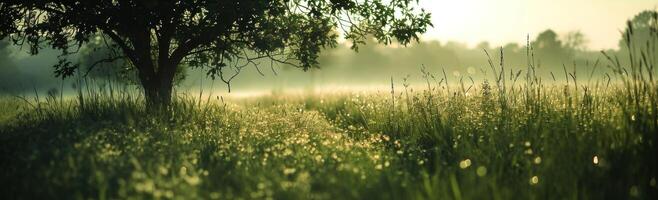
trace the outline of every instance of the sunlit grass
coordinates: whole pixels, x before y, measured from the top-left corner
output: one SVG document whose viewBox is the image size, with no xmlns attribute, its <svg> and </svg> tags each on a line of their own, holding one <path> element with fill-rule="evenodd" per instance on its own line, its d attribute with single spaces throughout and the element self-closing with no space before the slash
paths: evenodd
<svg viewBox="0 0 658 200">
<path fill-rule="evenodd" d="M 447 85 L 430 85 L 429 89 L 413 91 L 403 88 L 393 94 L 360 92 L 325 95 L 265 96 L 256 99 L 214 100 L 181 97 L 167 112 L 156 114 L 145 111 L 139 97 L 110 98 L 101 94 L 85 99 L 85 106 L 74 100 L 66 101 L 50 100 L 31 107 L 16 99 L 4 99 L 2 105 L 25 107 L 23 111 L 5 114 L 15 119 L 2 130 L 3 152 L 11 152 L 16 156 L 3 158 L 5 190 L 17 191 L 16 195 L 23 197 L 41 197 L 45 196 L 111 198 L 273 198 L 277 199 L 336 198 L 485 198 L 546 197 L 565 198 L 575 194 L 584 198 L 611 196 L 626 198 L 631 196 L 644 197 L 656 189 L 650 182 L 655 179 L 655 168 L 650 164 L 653 138 L 649 134 L 656 132 L 653 110 L 635 109 L 625 103 L 622 88 L 591 87 L 585 92 L 572 86 L 536 86 L 543 91 L 528 97 L 525 88 L 509 89 L 505 101 L 498 101 L 502 93 L 485 84 L 473 88 L 468 96 L 461 92 L 447 93 Z M 639 107 L 650 106 L 653 102 L 642 100 Z M 33 187 L 37 183 L 46 183 L 47 187 Z"/>
<path fill-rule="evenodd" d="M 1 192 L 8 199 L 294 199 L 630 199 L 654 199 L 656 194 L 658 127 L 658 82 L 653 79 L 658 54 L 651 48 L 639 50 L 640 56 L 628 66 L 623 66 L 610 57 L 608 69 L 615 79 L 594 82 L 584 81 L 565 69 L 564 75 L 569 82 L 546 84 L 534 74 L 536 67 L 530 63 L 522 78 L 509 76 L 501 58 L 499 66 L 491 59 L 491 79 L 469 84 L 444 81 L 447 76 L 421 71 L 425 85 L 391 84 L 388 91 L 344 91 L 328 94 L 265 95 L 256 97 L 228 99 L 208 94 L 180 94 L 166 110 L 147 110 L 141 97 L 130 91 L 78 88 L 76 98 L 64 99 L 54 94 L 34 99 L 16 97 L 0 99 L 0 140 Z"/>
</svg>

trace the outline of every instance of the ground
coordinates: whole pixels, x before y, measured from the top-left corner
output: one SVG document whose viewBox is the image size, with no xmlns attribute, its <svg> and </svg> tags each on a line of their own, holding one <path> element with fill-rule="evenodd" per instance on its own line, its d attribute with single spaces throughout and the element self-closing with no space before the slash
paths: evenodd
<svg viewBox="0 0 658 200">
<path fill-rule="evenodd" d="M 404 87 L 393 93 L 389 91 L 287 96 L 279 95 L 234 100 L 200 99 L 182 96 L 166 111 L 147 111 L 137 96 L 100 93 L 66 100 L 53 98 L 37 103 L 6 97 L 0 101 L 3 112 L 0 123 L 2 195 L 10 198 L 121 199 L 363 199 L 558 199 L 575 198 L 650 199 L 656 197 L 656 93 L 655 86 L 641 93 L 628 92 L 623 85 L 576 86 L 564 84 L 519 86 L 500 90 L 498 86 L 485 82 L 466 91 L 453 85 L 437 84 L 413 89 Z"/>
</svg>

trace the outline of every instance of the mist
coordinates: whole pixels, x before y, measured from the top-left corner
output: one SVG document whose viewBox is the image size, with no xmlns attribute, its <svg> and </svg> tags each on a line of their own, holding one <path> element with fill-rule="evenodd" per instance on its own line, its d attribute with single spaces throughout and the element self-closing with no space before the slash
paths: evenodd
<svg viewBox="0 0 658 200">
<path fill-rule="evenodd" d="M 247 66 L 239 71 L 226 70 L 226 77 L 239 73 L 230 83 L 230 85 L 206 75 L 206 70 L 192 67 L 185 67 L 183 80 L 177 84 L 177 91 L 185 93 L 204 91 L 231 96 L 237 96 L 247 94 L 272 94 L 296 92 L 326 92 L 358 90 L 387 90 L 392 84 L 405 85 L 428 81 L 446 81 L 452 84 L 466 83 L 471 84 L 487 79 L 492 79 L 491 65 L 499 66 L 502 62 L 509 77 L 518 79 L 530 63 L 537 67 L 536 73 L 548 84 L 564 81 L 568 78 L 567 73 L 572 71 L 588 79 L 600 80 L 605 74 L 605 66 L 598 66 L 603 58 L 602 51 L 623 57 L 623 44 L 614 49 L 589 49 L 587 36 L 578 31 L 560 33 L 547 29 L 537 35 L 528 35 L 525 43 L 509 43 L 502 46 L 493 46 L 494 41 L 484 41 L 472 47 L 466 44 L 452 41 L 442 42 L 436 40 L 422 41 L 405 46 L 395 44 L 381 45 L 373 37 L 364 45 L 359 46 L 357 51 L 351 49 L 351 44 L 342 41 L 336 48 L 325 49 L 318 60 L 318 67 L 304 71 L 288 65 L 272 64 L 267 62 Z M 59 51 L 45 48 L 36 56 L 29 55 L 27 50 L 18 46 L 14 46 L 4 40 L 0 44 L 0 71 L 0 92 L 8 94 L 28 94 L 47 91 L 72 90 L 81 79 L 95 79 L 94 83 L 103 83 L 109 79 L 138 89 L 139 84 L 118 78 L 114 74 L 124 63 L 111 63 L 89 70 L 90 62 L 96 56 L 92 53 L 85 53 L 85 47 L 77 54 L 68 57 L 72 62 L 82 64 L 76 76 L 63 79 L 54 76 L 52 66 L 56 64 Z M 429 73 L 431 77 L 423 77 L 423 71 Z M 127 71 L 128 75 L 134 76 L 134 71 Z"/>
</svg>

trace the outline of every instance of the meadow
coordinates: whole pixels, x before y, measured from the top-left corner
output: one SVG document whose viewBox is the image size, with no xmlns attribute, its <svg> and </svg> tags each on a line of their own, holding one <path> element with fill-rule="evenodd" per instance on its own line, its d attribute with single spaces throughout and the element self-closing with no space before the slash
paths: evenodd
<svg viewBox="0 0 658 200">
<path fill-rule="evenodd" d="M 622 64 L 617 57 L 605 54 L 598 70 L 606 70 L 606 78 L 596 79 L 564 69 L 565 82 L 552 82 L 536 75 L 537 66 L 531 61 L 525 70 L 509 74 L 502 59 L 490 59 L 490 79 L 477 82 L 449 82 L 445 74 L 431 74 L 423 69 L 421 78 L 425 84 L 391 83 L 391 89 L 377 92 L 355 92 L 297 95 L 274 95 L 242 99 L 200 98 L 190 95 L 179 95 L 171 106 L 162 111 L 146 110 L 142 96 L 111 89 L 78 88 L 76 98 L 66 99 L 54 93 L 41 98 L 3 97 L 0 101 L 0 145 L 1 158 L 0 189 L 4 199 L 360 199 L 655 199 L 658 189 L 656 163 L 658 123 L 658 82 L 654 79 L 656 62 L 655 39 L 648 47 L 629 51 L 629 64 Z"/>
</svg>

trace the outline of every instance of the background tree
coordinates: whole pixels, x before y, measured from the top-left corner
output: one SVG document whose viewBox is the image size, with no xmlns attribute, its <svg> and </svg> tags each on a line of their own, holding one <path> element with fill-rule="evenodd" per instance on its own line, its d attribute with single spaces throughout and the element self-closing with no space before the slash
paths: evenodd
<svg viewBox="0 0 658 200">
<path fill-rule="evenodd" d="M 541 65 L 548 65 L 548 67 L 553 67 L 562 66 L 562 64 L 567 63 L 571 60 L 571 57 L 564 47 L 563 42 L 559 40 L 558 34 L 556 34 L 553 30 L 549 29 L 537 35 L 535 40 L 531 44 L 534 49 L 537 58 Z"/>
<path fill-rule="evenodd" d="M 4 40 L 0 40 L 0 69 L 2 69 L 0 72 L 0 93 L 10 91 L 8 92 L 13 92 L 12 90 L 16 89 L 16 85 L 12 85 L 18 81 L 13 77 L 21 77 L 17 76 L 19 72 L 15 65 L 11 56 L 11 52 L 9 48 L 11 44 L 9 41 Z"/>
<path fill-rule="evenodd" d="M 37 86 L 51 86 L 51 80 L 41 80 L 37 82 L 39 76 L 32 74 L 27 73 L 23 70 L 26 68 L 19 68 L 18 57 L 16 52 L 12 45 L 11 41 L 4 40 L 0 40 L 0 96 L 4 93 L 15 94 L 19 93 L 28 88 L 32 89 Z"/>
<path fill-rule="evenodd" d="M 630 20 L 627 23 L 626 29 L 624 31 L 622 37 L 619 42 L 619 48 L 622 55 L 629 50 L 628 48 L 628 44 L 632 43 L 632 46 L 639 47 L 643 46 L 645 42 L 650 40 L 651 36 L 651 29 L 655 27 L 654 24 L 658 23 L 655 19 L 658 18 L 658 12 L 651 10 L 646 10 L 641 12 L 636 15 Z"/>
<path fill-rule="evenodd" d="M 338 36 L 334 30 L 339 29 L 343 31 L 346 39 L 351 41 L 354 49 L 365 42 L 366 35 L 372 34 L 379 42 L 387 44 L 396 41 L 404 45 L 418 39 L 418 34 L 426 31 L 427 26 L 431 26 L 429 13 L 414 8 L 415 0 L 367 1 L 343 0 L 232 0 L 105 0 L 93 1 L 71 0 L 6 0 L 0 3 L 0 39 L 8 36 L 15 45 L 30 45 L 30 54 L 37 54 L 45 45 L 62 51 L 60 60 L 54 67 L 57 76 L 70 76 L 81 65 L 67 61 L 66 57 L 76 52 L 93 37 L 100 35 L 106 46 L 120 53 L 102 58 L 95 62 L 113 62 L 117 60 L 124 60 L 135 68 L 148 105 L 166 105 L 170 103 L 175 76 L 181 64 L 207 69 L 208 75 L 228 83 L 246 66 L 258 66 L 262 59 L 275 63 L 291 65 L 306 70 L 317 65 L 318 54 L 322 49 L 336 46 Z M 230 69 L 235 73 L 227 75 L 226 69 Z"/>
<path fill-rule="evenodd" d="M 481 42 L 476 45 L 476 49 L 483 49 L 490 50 L 491 48 L 490 44 L 488 43 L 490 42 L 484 41 L 482 42 Z"/>
<path fill-rule="evenodd" d="M 586 50 L 588 41 L 583 33 L 579 31 L 571 31 L 565 35 L 563 40 L 564 42 L 564 47 L 571 50 L 576 51 L 584 51 Z"/>
</svg>

